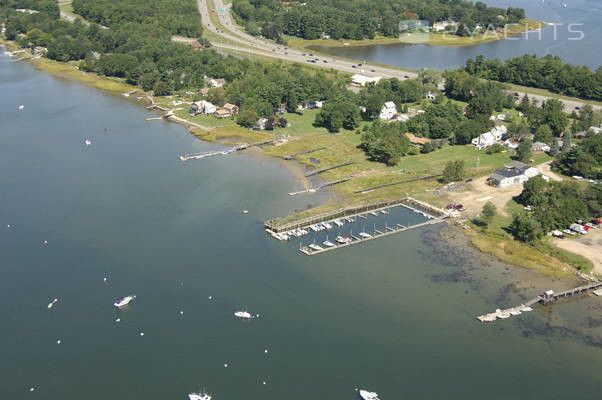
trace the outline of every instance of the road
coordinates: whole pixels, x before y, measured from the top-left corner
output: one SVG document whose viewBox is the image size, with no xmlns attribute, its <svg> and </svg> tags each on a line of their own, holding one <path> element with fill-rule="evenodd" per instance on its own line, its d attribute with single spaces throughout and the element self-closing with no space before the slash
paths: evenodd
<svg viewBox="0 0 602 400">
<path fill-rule="evenodd" d="M 231 42 L 237 43 L 239 45 L 226 44 L 211 42 L 215 47 L 243 52 L 293 62 L 304 63 L 309 65 L 351 73 L 358 73 L 369 76 L 380 76 L 386 78 L 394 77 L 403 80 L 417 77 L 417 73 L 371 64 L 364 63 L 360 64 L 353 61 L 343 60 L 329 56 L 316 56 L 301 50 L 280 45 L 270 41 L 252 36 L 244 32 L 232 21 L 228 6 L 224 5 L 221 0 L 213 0 L 216 8 L 211 10 L 207 0 L 197 0 L 198 8 L 204 28 Z M 221 26 L 217 27 L 211 22 L 210 13 L 215 14 L 219 19 Z M 228 10 L 218 13 L 218 9 Z"/>
<path fill-rule="evenodd" d="M 333 69 L 349 73 L 357 73 L 369 76 L 380 76 L 386 78 L 394 77 L 401 80 L 414 78 L 418 76 L 416 72 L 404 71 L 390 67 L 366 63 L 361 63 L 350 60 L 344 60 L 323 55 L 316 56 L 294 48 L 288 48 L 270 41 L 252 36 L 241 30 L 232 20 L 229 9 L 230 5 L 225 5 L 222 0 L 213 0 L 216 9 L 212 9 L 207 0 L 196 0 L 204 28 L 238 45 L 217 43 L 212 43 L 216 47 L 239 52 L 246 52 L 250 54 L 296 62 L 329 69 Z M 565 106 L 564 111 L 569 113 L 583 107 L 586 103 L 576 98 L 574 99 L 561 99 Z M 553 97 L 528 93 L 530 99 L 537 99 L 540 103 Z M 211 21 L 210 13 L 215 14 L 220 22 L 220 27 L 216 27 Z M 512 93 L 517 92 L 521 99 L 526 92 L 511 90 Z M 596 110 L 602 109 L 600 105 L 591 105 Z M 221 8 L 225 12 L 217 12 Z M 315 63 L 309 61 L 318 59 Z"/>
</svg>

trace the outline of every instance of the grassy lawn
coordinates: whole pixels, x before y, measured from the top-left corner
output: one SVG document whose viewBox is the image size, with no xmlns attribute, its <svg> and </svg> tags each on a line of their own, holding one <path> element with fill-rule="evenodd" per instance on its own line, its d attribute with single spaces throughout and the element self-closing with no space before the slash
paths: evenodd
<svg viewBox="0 0 602 400">
<path fill-rule="evenodd" d="M 212 130 L 192 129 L 191 132 L 200 139 L 211 142 L 222 141 L 234 145 L 258 142 L 274 138 L 274 136 L 261 131 L 256 131 L 235 125 L 223 126 Z"/>
</svg>

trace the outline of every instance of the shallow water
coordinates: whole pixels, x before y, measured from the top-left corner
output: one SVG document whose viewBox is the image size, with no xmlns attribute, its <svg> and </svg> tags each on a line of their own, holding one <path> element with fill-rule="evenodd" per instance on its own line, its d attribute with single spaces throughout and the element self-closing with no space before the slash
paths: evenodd
<svg viewBox="0 0 602 400">
<path fill-rule="evenodd" d="M 590 400 L 599 397 L 602 362 L 600 299 L 588 297 L 488 325 L 477 322 L 474 316 L 524 301 L 546 288 L 560 289 L 576 283 L 549 280 L 529 271 L 505 266 L 467 248 L 463 236 L 435 225 L 311 257 L 301 255 L 295 242 L 280 243 L 263 232 L 263 220 L 321 203 L 325 198 L 314 195 L 287 196 L 298 184 L 281 164 L 240 154 L 181 163 L 177 156 L 220 147 L 198 141 L 179 125 L 144 121 L 151 114 L 125 97 L 109 95 L 75 83 L 60 80 L 0 56 L 0 308 L 0 397 L 4 399 L 184 399 L 189 392 L 205 388 L 217 399 L 357 399 L 355 387 L 378 391 L 383 399 L 419 398 L 488 399 L 573 397 Z M 117 296 L 138 295 L 129 307 L 119 312 L 112 305 Z M 261 316 L 250 321 L 236 320 L 232 313 L 240 308 Z M 50 311 L 46 305 L 56 297 L 58 301 Z"/>
</svg>

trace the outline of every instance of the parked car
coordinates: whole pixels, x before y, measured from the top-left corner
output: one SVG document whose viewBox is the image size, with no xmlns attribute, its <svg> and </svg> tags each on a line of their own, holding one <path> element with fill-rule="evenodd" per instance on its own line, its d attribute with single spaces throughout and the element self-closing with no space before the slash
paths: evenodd
<svg viewBox="0 0 602 400">
<path fill-rule="evenodd" d="M 602 221 L 598 219 L 594 219 L 590 222 L 595 225 L 599 225 L 602 224 Z"/>
<path fill-rule="evenodd" d="M 552 235 L 558 238 L 562 238 L 561 239 L 565 238 L 565 235 L 561 232 L 557 230 L 556 230 L 552 232 Z"/>
<path fill-rule="evenodd" d="M 567 229 L 564 229 L 563 232 L 569 235 L 576 235 L 576 233 L 571 230 Z"/>
<path fill-rule="evenodd" d="M 571 224 L 569 227 L 569 229 L 577 233 L 586 234 L 587 232 L 583 225 L 575 223 L 576 224 Z"/>
<path fill-rule="evenodd" d="M 592 223 L 586 223 L 585 225 L 590 228 L 597 229 L 597 226 Z"/>
</svg>

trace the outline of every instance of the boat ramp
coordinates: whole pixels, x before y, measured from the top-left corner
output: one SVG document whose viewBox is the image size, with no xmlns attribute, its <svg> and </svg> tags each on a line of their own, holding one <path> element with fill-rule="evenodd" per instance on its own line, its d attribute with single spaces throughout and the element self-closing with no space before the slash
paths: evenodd
<svg viewBox="0 0 602 400">
<path fill-rule="evenodd" d="M 551 290 L 546 291 L 525 303 L 518 306 L 502 310 L 498 308 L 495 312 L 479 316 L 476 318 L 482 322 L 493 322 L 499 319 L 505 319 L 525 312 L 532 311 L 532 307 L 536 304 L 540 303 L 545 304 L 550 304 L 560 299 L 572 297 L 583 294 L 591 291 L 595 294 L 599 295 L 600 290 L 594 290 L 602 287 L 602 281 L 598 281 L 591 284 L 582 286 L 556 293 Z"/>
</svg>

